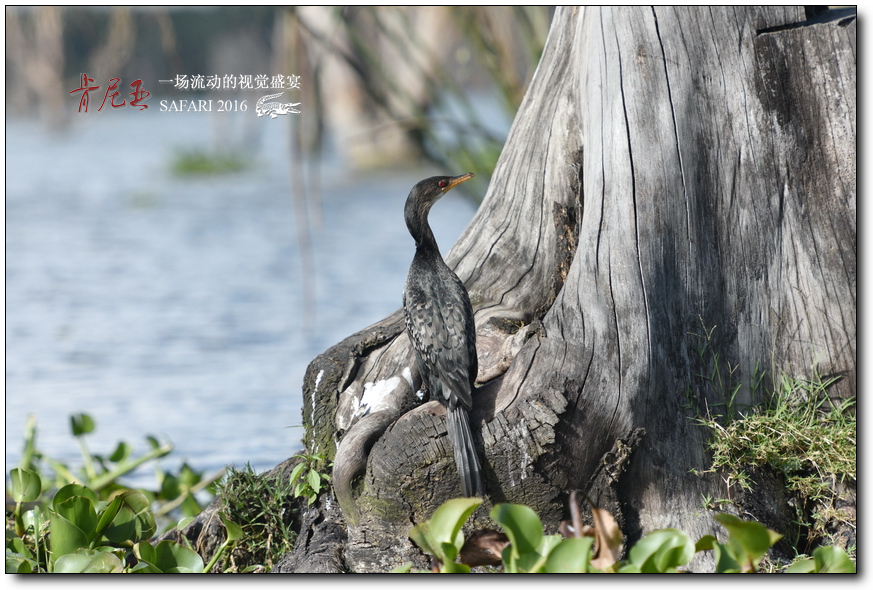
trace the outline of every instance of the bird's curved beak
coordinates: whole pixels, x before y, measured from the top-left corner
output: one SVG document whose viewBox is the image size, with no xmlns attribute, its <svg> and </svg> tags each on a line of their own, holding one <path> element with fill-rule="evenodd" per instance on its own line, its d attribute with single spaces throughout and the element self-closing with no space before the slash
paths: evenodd
<svg viewBox="0 0 873 590">
<path fill-rule="evenodd" d="M 449 184 L 441 189 L 444 194 L 456 186 L 474 177 L 474 173 L 466 173 L 468 174 L 461 175 L 454 177 L 450 180 Z"/>
</svg>

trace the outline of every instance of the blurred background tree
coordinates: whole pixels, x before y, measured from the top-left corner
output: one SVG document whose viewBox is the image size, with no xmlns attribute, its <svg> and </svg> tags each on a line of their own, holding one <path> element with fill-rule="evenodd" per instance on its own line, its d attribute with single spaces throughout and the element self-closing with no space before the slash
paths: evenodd
<svg viewBox="0 0 873 590">
<path fill-rule="evenodd" d="M 317 161 L 329 148 L 358 170 L 426 163 L 446 171 L 473 171 L 480 185 L 469 187 L 472 194 L 482 194 L 501 150 L 506 132 L 539 60 L 553 12 L 551 7 L 305 7 L 87 8 L 83 7 L 6 7 L 7 116 L 37 115 L 51 129 L 64 130 L 76 106 L 68 94 L 85 71 L 103 86 L 110 77 L 121 77 L 123 85 L 140 77 L 153 96 L 152 107 L 162 98 L 184 98 L 170 85 L 156 82 L 180 74 L 293 74 L 301 76 L 300 99 L 306 114 L 291 125 L 292 161 Z M 213 117 L 218 144 L 250 149 L 256 146 L 257 130 L 255 117 L 240 130 L 229 129 L 228 117 Z M 222 91 L 221 98 L 232 98 L 233 91 Z"/>
</svg>

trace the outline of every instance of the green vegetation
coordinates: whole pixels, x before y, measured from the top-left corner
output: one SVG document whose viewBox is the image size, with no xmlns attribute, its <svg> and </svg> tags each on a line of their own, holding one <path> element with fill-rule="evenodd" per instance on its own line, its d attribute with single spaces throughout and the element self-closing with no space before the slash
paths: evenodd
<svg viewBox="0 0 873 590">
<path fill-rule="evenodd" d="M 251 160 L 240 154 L 232 152 L 225 153 L 208 151 L 198 148 L 177 151 L 172 158 L 171 167 L 173 173 L 181 176 L 192 175 L 212 175 L 234 173 L 240 172 L 250 168 L 252 164 Z"/>
<path fill-rule="evenodd" d="M 219 571 L 236 572 L 269 571 L 278 559 L 292 550 L 297 536 L 294 527 L 299 518 L 299 499 L 305 499 L 310 506 L 326 488 L 330 477 L 324 472 L 331 467 L 323 455 L 301 454 L 294 457 L 298 462 L 287 479 L 279 474 L 258 475 L 247 465 L 242 470 L 230 469 L 225 482 L 218 491 L 223 503 L 223 509 L 232 521 L 241 523 L 241 541 L 218 565 Z"/>
<path fill-rule="evenodd" d="M 739 367 L 723 360 L 720 354 L 713 345 L 713 335 L 717 326 L 708 329 L 701 318 L 702 333 L 691 333 L 694 338 L 691 344 L 692 351 L 699 364 L 701 372 L 697 375 L 707 392 L 695 392 L 689 382 L 685 392 L 687 403 L 685 407 L 698 414 L 704 413 L 728 420 L 735 420 L 746 408 L 739 408 L 737 398 L 743 387 L 743 383 L 737 381 L 735 377 Z M 759 394 L 765 375 L 758 363 L 754 369 L 748 389 L 751 398 Z M 718 401 L 705 402 L 705 409 L 699 408 L 700 400 L 708 398 L 703 393 L 712 393 L 711 398 Z"/>
<path fill-rule="evenodd" d="M 327 463 L 325 455 L 317 454 L 297 454 L 300 461 L 292 471 L 290 478 L 290 485 L 294 486 L 294 497 L 306 497 L 309 506 L 314 502 L 330 480 L 330 476 L 324 472 L 332 467 L 332 463 Z"/>
<path fill-rule="evenodd" d="M 409 538 L 420 548 L 434 557 L 440 563 L 440 571 L 451 573 L 466 573 L 470 571 L 470 567 L 465 564 L 458 564 L 455 560 L 463 547 L 464 539 L 461 529 L 463 525 L 476 508 L 481 504 L 482 500 L 477 498 L 457 498 L 446 502 L 437 509 L 431 519 L 414 527 L 410 533 Z"/>
<path fill-rule="evenodd" d="M 119 442 L 112 453 L 107 456 L 92 453 L 89 449 L 86 438 L 96 431 L 96 423 L 89 414 L 77 414 L 70 417 L 71 432 L 80 450 L 82 461 L 82 468 L 75 470 L 65 463 L 50 457 L 38 450 L 36 419 L 30 418 L 26 426 L 24 448 L 19 465 L 21 469 L 32 471 L 38 474 L 42 483 L 41 498 L 48 492 L 59 489 L 71 483 L 86 486 L 98 494 L 99 500 L 107 500 L 116 493 L 129 489 L 120 480 L 150 461 L 154 461 L 156 485 L 154 489 L 139 489 L 154 507 L 160 530 L 165 530 L 177 524 L 170 516 L 175 514 L 191 518 L 202 511 L 202 505 L 196 494 L 201 492 L 207 497 L 215 494 L 215 482 L 221 477 L 223 470 L 208 477 L 184 463 L 179 468 L 178 472 L 165 471 L 158 460 L 168 455 L 174 449 L 170 443 L 161 443 L 153 436 L 145 436 L 149 451 L 136 456 L 131 445 L 123 441 Z"/>
<path fill-rule="evenodd" d="M 97 492 L 88 486 L 72 483 L 64 486 L 55 493 L 50 501 L 44 504 L 37 502 L 42 494 L 42 480 L 36 472 L 27 469 L 17 468 L 11 471 L 9 495 L 15 503 L 13 515 L 14 528 L 10 530 L 8 517 L 6 532 L 6 573 L 50 572 L 55 573 L 191 573 L 208 571 L 210 566 L 204 567 L 202 558 L 190 548 L 168 540 L 153 545 L 149 540 L 156 532 L 155 516 L 144 493 L 134 490 L 118 490 L 107 500 L 101 500 Z M 228 538 L 216 554 L 214 561 L 237 536 L 235 525 L 226 521 Z M 25 503 L 34 503 L 33 507 L 27 510 L 22 509 Z"/>
<path fill-rule="evenodd" d="M 7 505 L 6 542 L 7 573 L 55 572 L 237 572 L 268 571 L 279 557 L 291 551 L 296 538 L 295 526 L 304 497 L 311 505 L 327 487 L 329 464 L 321 455 L 300 455 L 291 475 L 254 473 L 250 465 L 240 470 L 229 468 L 223 483 L 218 481 L 225 470 L 207 478 L 184 463 L 177 472 L 168 472 L 155 462 L 156 489 L 130 489 L 118 480 L 149 461 L 165 457 L 173 447 L 146 436 L 150 451 L 136 456 L 128 443 L 120 442 L 112 454 L 105 457 L 90 452 L 86 438 L 96 430 L 95 420 L 87 414 L 77 414 L 70 419 L 71 432 L 81 451 L 83 467 L 75 469 L 38 451 L 35 419 L 28 421 L 21 465 L 8 473 L 7 494 L 15 503 Z M 183 528 L 203 510 L 196 494 L 221 497 L 219 516 L 227 535 L 206 564 L 182 536 L 181 543 L 154 540 L 160 529 Z"/>
<path fill-rule="evenodd" d="M 737 382 L 737 367 L 726 364 L 712 348 L 713 329 L 704 329 L 693 349 L 705 370 L 698 376 L 710 391 L 699 397 L 690 388 L 685 392 L 696 423 L 710 430 L 711 472 L 724 474 L 727 483 L 752 492 L 757 484 L 747 472 L 750 465 L 762 466 L 781 476 L 796 508 L 797 531 L 785 531 L 798 557 L 787 567 L 770 562 L 766 554 L 784 536 L 762 525 L 720 512 L 713 516 L 728 532 L 725 544 L 709 534 L 695 541 L 677 528 L 652 531 L 623 553 L 621 530 L 610 513 L 591 505 L 593 526 L 582 526 L 574 491 L 571 495 L 571 520 L 561 524 L 561 534 L 546 535 L 540 518 L 527 506 L 500 503 L 489 513 L 499 530 L 485 529 L 465 536 L 461 529 L 482 502 L 479 498 L 454 499 L 438 507 L 431 519 L 412 528 L 410 539 L 432 559 L 432 572 L 468 572 L 477 565 L 509 573 L 680 572 L 698 553 L 712 551 L 716 572 L 855 572 L 854 548 L 823 544 L 835 523 L 855 528 L 855 515 L 838 508 L 843 486 L 855 489 L 857 422 L 854 399 L 833 399 L 828 390 L 838 379 L 824 378 L 813 369 L 811 378 L 791 377 L 783 373 L 767 390 L 763 373 L 756 368 L 750 389 L 764 400 L 757 405 L 738 406 L 743 385 Z M 57 572 L 236 572 L 267 571 L 294 546 L 302 501 L 311 506 L 329 486 L 331 465 L 323 455 L 300 454 L 290 474 L 255 474 L 248 464 L 243 470 L 230 469 L 224 483 L 216 484 L 221 473 L 207 478 L 184 463 L 177 472 L 166 472 L 159 463 L 173 448 L 147 436 L 148 450 L 138 455 L 123 441 L 107 457 L 90 452 L 87 438 L 97 429 L 93 418 L 79 413 L 70 419 L 71 432 L 80 450 L 83 465 L 77 470 L 38 451 L 36 423 L 32 418 L 26 426 L 24 450 L 19 466 L 9 471 L 7 484 L 6 573 Z M 182 543 L 154 540 L 160 526 L 181 528 L 203 509 L 195 494 L 219 494 L 226 537 L 206 565 L 183 536 Z M 155 489 L 129 489 L 119 480 L 152 460 L 158 484 Z M 708 510 L 720 510 L 733 501 L 708 497 L 703 502 Z M 411 572 L 411 563 L 394 571 Z M 707 406 L 699 400 L 717 400 Z"/>
<path fill-rule="evenodd" d="M 698 552 L 713 551 L 717 573 L 756 572 L 763 557 L 782 536 L 758 523 L 745 521 L 729 514 L 718 514 L 714 517 L 728 531 L 728 543 L 721 543 L 711 535 L 704 536 L 695 543 L 683 532 L 676 529 L 664 529 L 651 532 L 629 549 L 627 559 L 619 561 L 622 535 L 613 518 L 606 511 L 593 507 L 595 527 L 584 527 L 575 516 L 571 526 L 562 526 L 563 535 L 545 535 L 539 518 L 528 506 L 499 504 L 490 513 L 491 518 L 503 529 L 506 542 L 498 545 L 500 562 L 507 573 L 675 573 L 690 562 Z M 470 566 L 463 556 L 472 554 L 470 547 L 480 536 L 473 534 L 466 541 L 461 528 L 482 501 L 478 498 L 461 498 L 448 501 L 438 508 L 431 519 L 415 526 L 410 533 L 410 539 L 421 549 L 432 557 L 434 572 L 470 572 Z M 784 571 L 793 573 L 854 573 L 857 567 L 841 548 L 820 546 L 811 558 L 798 561 Z M 411 563 L 396 568 L 395 573 L 411 572 Z M 490 541 L 491 553 L 498 552 Z M 575 505 L 575 492 L 571 497 L 571 503 Z"/>
<path fill-rule="evenodd" d="M 787 491 L 799 500 L 798 507 L 809 506 L 812 520 L 808 534 L 811 541 L 826 536 L 826 527 L 836 521 L 848 522 L 854 526 L 855 518 L 833 507 L 839 493 L 836 484 L 856 480 L 857 418 L 854 410 L 855 400 L 831 401 L 826 389 L 837 380 L 823 380 L 816 374 L 812 380 L 789 377 L 783 374 L 777 383 L 776 390 L 762 406 L 753 409 L 742 418 L 721 424 L 717 417 L 699 417 L 698 423 L 710 428 L 713 435 L 708 447 L 713 455 L 712 472 L 729 472 L 732 479 L 747 490 L 752 490 L 752 481 L 743 468 L 748 465 L 767 465 L 784 477 Z"/>
<path fill-rule="evenodd" d="M 32 418 L 26 426 L 24 451 L 19 467 L 10 471 L 7 494 L 16 503 L 11 511 L 7 508 L 6 531 L 6 573 L 53 572 L 172 572 L 205 571 L 202 559 L 191 549 L 166 540 L 153 546 L 149 540 L 158 530 L 161 520 L 167 529 L 177 524 L 170 514 L 191 518 L 202 510 L 195 494 L 202 489 L 207 494 L 220 473 L 208 478 L 183 463 L 178 473 L 167 472 L 156 463 L 157 490 L 130 489 L 119 481 L 147 462 L 165 457 L 173 448 L 147 436 L 150 451 L 136 457 L 130 445 L 121 441 L 109 456 L 96 455 L 89 450 L 86 439 L 96 428 L 95 422 L 87 413 L 71 416 L 71 431 L 81 451 L 83 466 L 79 471 L 38 451 L 36 421 Z M 221 551 L 233 540 L 233 523 L 226 523 L 229 537 Z"/>
<path fill-rule="evenodd" d="M 713 329 L 704 328 L 703 334 L 695 334 L 697 340 L 693 346 L 704 369 L 702 377 L 722 401 L 700 409 L 689 389 L 685 394 L 695 414 L 694 421 L 710 430 L 712 435 L 708 447 L 712 454 L 712 464 L 708 472 L 725 474 L 729 486 L 735 484 L 747 491 L 753 491 L 755 484 L 747 470 L 752 464 L 770 469 L 784 480 L 786 492 L 793 500 L 798 528 L 791 540 L 795 551 L 802 555 L 806 548 L 827 540 L 829 528 L 842 524 L 855 528 L 855 514 L 835 507 L 845 486 L 854 486 L 856 480 L 857 428 L 855 399 L 833 399 L 828 390 L 839 378 L 823 378 L 814 366 L 810 378 L 791 377 L 780 370 L 771 390 L 759 390 L 765 375 L 756 368 L 750 387 L 751 393 L 760 393 L 763 400 L 760 404 L 740 409 L 735 400 L 743 384 L 733 382 L 736 368 L 727 363 L 727 371 L 712 347 Z M 705 497 L 703 504 L 710 510 L 732 502 L 728 500 Z M 805 545 L 798 542 L 805 536 Z"/>
<path fill-rule="evenodd" d="M 269 570 L 277 559 L 292 549 L 297 536 L 293 526 L 299 515 L 291 482 L 277 475 L 269 476 L 255 474 L 249 464 L 243 470 L 229 469 L 226 481 L 218 491 L 223 503 L 223 510 L 233 522 L 242 523 L 240 541 L 228 554 L 227 558 L 217 563 L 221 572 L 245 572 Z"/>
<path fill-rule="evenodd" d="M 289 477 L 255 474 L 248 464 L 243 470 L 230 469 L 226 481 L 219 486 L 226 537 L 207 563 L 186 542 L 154 541 L 159 516 L 174 512 L 188 515 L 178 526 L 201 511 L 193 492 L 212 484 L 185 464 L 176 475 L 157 468 L 159 491 L 128 489 L 117 480 L 147 461 L 165 456 L 172 448 L 147 437 L 152 450 L 137 457 L 123 441 L 108 458 L 90 453 L 85 437 L 97 428 L 90 415 L 71 416 L 71 430 L 83 456 L 83 467 L 77 472 L 37 451 L 35 420 L 28 423 L 21 466 L 10 471 L 6 495 L 15 504 L 7 506 L 6 573 L 57 572 L 62 573 L 137 572 L 161 573 L 266 571 L 293 547 L 300 498 L 311 505 L 327 486 L 329 465 L 323 456 L 301 454 Z M 610 513 L 591 505 L 593 526 L 582 525 L 574 491 L 571 495 L 572 520 L 562 523 L 560 535 L 546 535 L 539 517 L 527 506 L 499 503 L 489 514 L 500 530 L 477 531 L 465 538 L 462 528 L 482 501 L 476 497 L 450 500 L 437 509 L 431 519 L 412 528 L 410 539 L 432 558 L 432 572 L 468 572 L 477 564 L 511 573 L 665 573 L 681 571 L 699 552 L 713 551 L 718 573 L 777 571 L 766 559 L 767 551 L 783 536 L 759 524 L 722 513 L 713 517 L 728 530 L 726 544 L 709 535 L 695 541 L 678 529 L 654 530 L 630 548 L 622 561 L 622 533 Z M 812 381 L 782 377 L 767 403 L 727 422 L 723 416 L 696 419 L 715 433 L 711 447 L 714 457 L 713 470 L 733 470 L 734 481 L 751 486 L 738 466 L 764 462 L 785 475 L 790 490 L 819 506 L 815 529 L 838 517 L 822 508 L 834 500 L 833 488 L 822 484 L 829 477 L 855 478 L 854 402 L 831 403 L 825 391 L 833 382 L 816 376 Z M 819 546 L 808 556 L 802 555 L 781 572 L 855 572 L 855 561 L 839 546 Z M 409 572 L 412 564 L 405 564 L 394 571 Z M 49 467 L 43 475 L 38 472 L 43 464 Z"/>
</svg>

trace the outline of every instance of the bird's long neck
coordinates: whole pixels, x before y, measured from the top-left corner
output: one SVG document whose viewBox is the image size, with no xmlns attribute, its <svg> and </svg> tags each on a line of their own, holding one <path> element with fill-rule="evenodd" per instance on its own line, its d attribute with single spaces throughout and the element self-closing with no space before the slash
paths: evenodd
<svg viewBox="0 0 873 590">
<path fill-rule="evenodd" d="M 410 199 L 406 201 L 405 212 L 405 220 L 409 231 L 415 241 L 418 254 L 435 254 L 440 257 L 439 249 L 434 236 L 428 222 L 428 215 L 433 202 L 422 202 L 416 199 Z"/>
</svg>

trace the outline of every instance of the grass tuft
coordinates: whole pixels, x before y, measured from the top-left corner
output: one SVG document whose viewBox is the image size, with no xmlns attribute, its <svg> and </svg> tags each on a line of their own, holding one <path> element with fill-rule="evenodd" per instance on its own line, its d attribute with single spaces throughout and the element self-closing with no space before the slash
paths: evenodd
<svg viewBox="0 0 873 590">
<path fill-rule="evenodd" d="M 782 371 L 773 370 L 773 385 L 767 388 L 760 363 L 754 368 L 748 384 L 740 383 L 737 368 L 722 358 L 714 345 L 714 327 L 708 329 L 701 318 L 702 332 L 690 332 L 692 357 L 699 362 L 699 371 L 692 378 L 684 393 L 687 403 L 683 406 L 692 412 L 694 422 L 708 428 L 712 432 L 708 448 L 712 455 L 712 463 L 707 473 L 722 473 L 729 488 L 733 485 L 751 492 L 755 483 L 746 471 L 750 465 L 764 466 L 783 477 L 786 494 L 797 514 L 798 534 L 794 549 L 798 550 L 802 531 L 807 543 L 826 541 L 837 542 L 833 531 L 855 530 L 854 492 L 857 476 L 857 423 L 855 398 L 845 399 L 832 398 L 828 391 L 840 377 L 823 378 L 814 366 L 810 378 L 793 377 Z M 733 502 L 729 499 L 714 499 L 708 496 L 703 498 L 704 507 L 711 508 Z M 740 404 L 738 393 L 745 389 L 752 405 Z"/>
<path fill-rule="evenodd" d="M 229 468 L 228 475 L 219 492 L 224 504 L 224 510 L 230 520 L 241 525 L 244 536 L 218 565 L 218 570 L 225 572 L 269 571 L 277 559 L 292 550 L 296 537 L 294 523 L 298 515 L 297 505 L 290 482 L 278 476 L 258 474 L 248 464 L 241 470 Z"/>
<path fill-rule="evenodd" d="M 727 473 L 729 480 L 750 491 L 753 484 L 743 466 L 754 465 L 768 466 L 784 478 L 786 492 L 796 500 L 800 525 L 807 527 L 807 541 L 828 538 L 828 529 L 838 524 L 847 524 L 854 529 L 857 523 L 854 514 L 837 508 L 845 484 L 855 485 L 857 474 L 857 418 L 855 410 L 855 398 L 844 400 L 832 399 L 827 390 L 840 378 L 823 379 L 815 369 L 811 379 L 793 377 L 781 373 L 771 392 L 765 392 L 765 402 L 730 418 L 708 411 L 705 416 L 698 416 L 694 421 L 710 429 L 713 435 L 707 446 L 712 454 L 712 464 L 708 472 Z M 812 523 L 803 522 L 807 516 Z"/>
<path fill-rule="evenodd" d="M 742 419 L 734 420 L 723 426 L 713 417 L 698 418 L 698 422 L 712 429 L 715 435 L 709 445 L 713 455 L 712 470 L 728 469 L 745 464 L 769 465 L 785 475 L 790 490 L 799 492 L 810 500 L 830 499 L 834 480 L 856 479 L 856 442 L 857 422 L 854 408 L 855 400 L 832 401 L 826 391 L 837 379 L 822 381 L 819 377 L 810 381 L 789 377 L 783 374 L 768 402 L 746 414 Z"/>
</svg>

